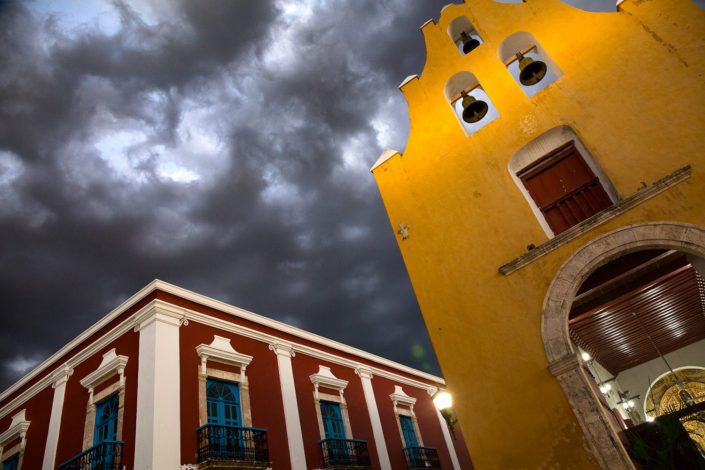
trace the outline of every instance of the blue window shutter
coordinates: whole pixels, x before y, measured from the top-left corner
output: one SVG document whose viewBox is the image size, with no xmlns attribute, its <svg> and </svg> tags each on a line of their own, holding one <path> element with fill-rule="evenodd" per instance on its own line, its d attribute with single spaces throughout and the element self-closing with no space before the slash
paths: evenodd
<svg viewBox="0 0 705 470">
<path fill-rule="evenodd" d="M 405 441 L 406 447 L 418 447 L 418 442 L 413 423 L 412 419 L 408 416 L 400 415 L 399 417 L 403 435 Z"/>
<path fill-rule="evenodd" d="M 322 420 L 326 438 L 345 439 L 345 429 L 339 404 L 331 402 L 321 401 L 320 403 Z"/>
<path fill-rule="evenodd" d="M 15 455 L 7 460 L 4 461 L 2 465 L 2 470 L 16 470 L 18 469 L 19 461 L 19 454 L 15 454 Z"/>
<path fill-rule="evenodd" d="M 117 426 L 119 402 L 119 395 L 116 393 L 96 404 L 96 409 L 94 435 L 94 445 L 107 440 L 117 440 Z"/>
<path fill-rule="evenodd" d="M 206 385 L 207 404 L 208 416 L 208 422 L 212 424 L 232 426 L 241 426 L 240 396 L 238 384 L 234 383 L 211 379 L 208 379 Z"/>
</svg>

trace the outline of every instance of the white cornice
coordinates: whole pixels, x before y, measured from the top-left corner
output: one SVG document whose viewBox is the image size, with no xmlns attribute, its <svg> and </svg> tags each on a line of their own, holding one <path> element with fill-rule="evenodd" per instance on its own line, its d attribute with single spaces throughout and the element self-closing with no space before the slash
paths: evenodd
<svg viewBox="0 0 705 470">
<path fill-rule="evenodd" d="M 394 393 L 390 394 L 390 399 L 392 400 L 395 411 L 398 404 L 409 406 L 413 411 L 413 407 L 416 402 L 416 398 L 411 397 L 404 392 L 401 386 L 395 385 Z"/>
<path fill-rule="evenodd" d="M 195 348 L 198 355 L 202 361 L 201 365 L 203 374 L 206 374 L 207 361 L 211 359 L 223 363 L 237 366 L 243 369 L 241 372 L 244 376 L 244 369 L 252 362 L 253 356 L 248 355 L 237 352 L 230 344 L 230 338 L 225 338 L 214 334 L 214 340 L 209 344 L 200 344 Z"/>
<path fill-rule="evenodd" d="M 108 378 L 119 373 L 121 384 L 123 380 L 124 369 L 128 361 L 128 356 L 119 355 L 121 356 L 116 355 L 115 347 L 104 354 L 102 362 L 97 369 L 80 380 L 81 385 L 86 389 L 91 390 Z"/>
<path fill-rule="evenodd" d="M 348 386 L 348 381 L 335 377 L 329 368 L 319 364 L 319 371 L 315 374 L 310 375 L 310 380 L 315 385 L 316 391 L 320 385 L 334 390 L 342 391 Z"/>
<path fill-rule="evenodd" d="M 24 409 L 13 416 L 9 429 L 0 434 L 0 448 L 13 441 L 20 438 L 22 442 L 21 446 L 23 449 L 25 440 L 24 438 L 31 422 L 25 419 L 25 415 L 26 409 Z"/>
<path fill-rule="evenodd" d="M 159 290 L 199 304 L 311 342 L 414 376 L 436 383 L 445 384 L 442 378 L 415 369 L 355 348 L 218 301 L 159 280 L 154 280 L 35 368 L 19 381 L 0 394 L 0 403 L 39 375 L 46 369 L 57 362 L 68 353 L 155 290 Z M 254 330 L 155 299 L 78 353 L 65 360 L 68 367 L 74 368 L 115 339 L 136 326 L 135 319 L 143 320 L 148 317 L 147 312 L 157 307 L 163 308 L 162 312 L 184 324 L 190 319 L 197 320 L 202 323 L 270 343 L 287 344 L 275 336 Z M 23 393 L 0 408 L 0 419 L 10 413 L 27 400 L 46 387 L 52 384 L 52 374 L 47 374 Z M 358 362 L 300 344 L 293 344 L 294 351 L 348 367 L 369 367 Z M 373 367 L 374 374 L 419 388 L 428 388 L 429 384 Z"/>
</svg>

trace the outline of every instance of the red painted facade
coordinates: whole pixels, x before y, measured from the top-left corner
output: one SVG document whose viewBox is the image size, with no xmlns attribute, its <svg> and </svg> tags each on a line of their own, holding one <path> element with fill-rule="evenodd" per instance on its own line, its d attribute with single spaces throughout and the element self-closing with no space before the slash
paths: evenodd
<svg viewBox="0 0 705 470">
<path fill-rule="evenodd" d="M 325 397 L 340 396 L 336 386 L 342 387 L 342 400 L 347 408 L 346 425 L 351 433 L 344 438 L 366 441 L 372 469 L 385 468 L 387 459 L 394 470 L 407 468 L 403 452 L 404 445 L 390 395 L 398 385 L 414 401 L 413 410 L 423 446 L 437 448 L 442 469 L 471 469 L 472 465 L 460 435 L 452 443 L 456 450 L 449 450 L 441 422 L 428 394 L 442 380 L 354 349 L 210 300 L 156 280 L 137 296 L 133 297 L 86 333 L 0 396 L 0 435 L 9 435 L 13 416 L 25 409 L 26 433 L 23 438 L 1 443 L 0 463 L 12 448 L 22 447 L 21 470 L 55 468 L 93 446 L 95 405 L 113 392 L 121 395 L 117 439 L 122 442 L 122 463 L 127 470 L 147 468 L 137 457 L 135 442 L 150 431 L 157 440 L 174 429 L 148 430 L 138 416 L 137 403 L 154 403 L 155 409 L 160 406 L 160 398 L 150 401 L 138 396 L 155 385 L 149 383 L 139 384 L 140 351 L 143 325 L 148 324 L 152 310 L 173 312 L 168 328 L 178 328 L 178 358 L 171 362 L 179 367 L 172 386 L 180 395 L 178 411 L 179 437 L 168 441 L 177 446 L 179 465 L 197 464 L 197 429 L 204 424 L 205 401 L 199 406 L 199 397 L 204 397 L 201 361 L 197 349 L 200 345 L 221 348 L 224 341 L 249 362 L 242 367 L 224 359 L 230 352 L 216 352 L 224 357 L 206 357 L 208 370 L 242 379 L 244 369 L 248 387 L 240 386 L 241 406 L 244 393 L 248 393 L 252 428 L 266 429 L 271 469 L 322 469 L 320 440 L 324 433 L 317 408 L 316 389 L 310 377 L 329 369 L 335 385 L 321 384 L 317 392 Z M 371 381 L 379 422 L 370 411 L 362 379 L 356 371 L 361 368 L 372 373 Z M 285 417 L 286 399 L 295 396 L 297 423 Z M 285 344 L 294 352 L 290 357 L 275 354 L 272 344 Z M 43 466 L 45 450 L 51 449 L 53 442 L 56 448 L 53 466 Z M 280 378 L 281 364 L 289 364 L 293 373 L 293 386 L 287 382 L 286 370 Z M 292 422 L 300 429 L 302 442 L 287 433 L 287 427 Z M 384 437 L 381 453 L 375 440 L 375 429 L 381 429 Z M 64 400 L 53 410 L 54 394 L 64 390 Z M 52 418 L 59 434 L 49 430 Z M 60 374 L 66 364 L 71 375 Z M 460 466 L 453 466 L 452 451 Z M 92 390 L 81 384 L 91 382 Z M 155 359 L 145 356 L 142 363 Z"/>
</svg>

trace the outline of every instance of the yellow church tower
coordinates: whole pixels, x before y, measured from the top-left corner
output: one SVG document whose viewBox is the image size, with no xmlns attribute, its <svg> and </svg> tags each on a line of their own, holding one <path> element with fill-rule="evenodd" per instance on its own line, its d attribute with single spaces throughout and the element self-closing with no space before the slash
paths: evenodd
<svg viewBox="0 0 705 470">
<path fill-rule="evenodd" d="M 428 57 L 421 75 L 408 77 L 399 86 L 409 105 L 411 131 L 405 151 L 385 150 L 372 168 L 440 364 L 476 469 L 593 468 L 634 469 L 625 432 L 656 415 L 646 404 L 648 379 L 625 390 L 626 373 L 640 367 L 660 367 L 660 357 L 682 346 L 704 344 L 705 333 L 672 329 L 657 306 L 635 308 L 635 289 L 646 289 L 663 278 L 665 260 L 679 260 L 678 276 L 692 276 L 695 287 L 683 293 L 671 284 L 661 289 L 669 295 L 702 296 L 705 248 L 705 11 L 689 0 L 620 0 L 613 13 L 586 12 L 555 0 L 527 0 L 522 3 L 470 0 L 443 8 L 439 20 L 422 25 Z M 614 321 L 598 323 L 606 311 Z M 652 351 L 649 335 L 662 347 Z M 610 380 L 617 392 L 603 392 Z M 611 315 L 619 304 L 625 313 Z"/>
</svg>

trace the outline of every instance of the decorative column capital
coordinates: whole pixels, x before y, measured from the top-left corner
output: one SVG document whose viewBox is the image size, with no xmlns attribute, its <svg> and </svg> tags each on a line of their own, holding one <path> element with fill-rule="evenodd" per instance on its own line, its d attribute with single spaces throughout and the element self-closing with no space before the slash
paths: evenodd
<svg viewBox="0 0 705 470">
<path fill-rule="evenodd" d="M 74 370 L 66 363 L 58 369 L 52 372 L 50 379 L 52 383 L 52 388 L 56 388 L 65 384 L 68 380 L 71 375 L 73 375 Z"/>
<path fill-rule="evenodd" d="M 355 370 L 356 374 L 362 379 L 366 379 L 371 380 L 374 376 L 371 369 L 364 367 L 357 367 Z"/>
<path fill-rule="evenodd" d="M 184 325 L 188 326 L 189 323 L 183 308 L 179 307 L 157 299 L 154 299 L 134 315 L 134 331 L 136 332 L 153 323 L 159 322 L 178 327 Z"/>
<path fill-rule="evenodd" d="M 295 354 L 293 345 L 286 343 L 279 342 L 275 342 L 269 344 L 268 348 L 272 351 L 278 356 L 291 357 L 295 357 Z"/>
</svg>

